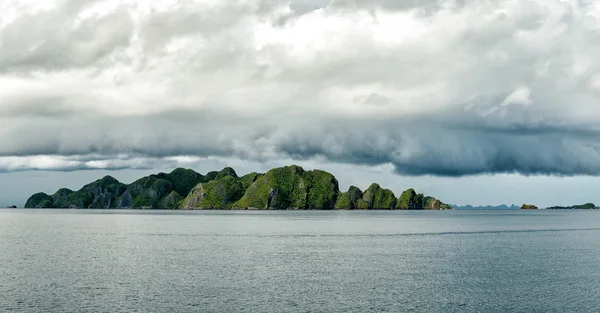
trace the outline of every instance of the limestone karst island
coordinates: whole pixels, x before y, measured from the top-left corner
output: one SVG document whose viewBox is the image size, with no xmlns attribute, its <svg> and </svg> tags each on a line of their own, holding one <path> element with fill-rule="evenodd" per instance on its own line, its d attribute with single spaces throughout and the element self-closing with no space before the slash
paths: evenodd
<svg viewBox="0 0 600 313">
<path fill-rule="evenodd" d="M 161 173 L 141 178 L 130 184 L 124 184 L 109 175 L 84 186 L 78 192 L 63 188 L 50 195 L 43 193 L 34 194 L 26 202 L 25 208 L 125 208 L 148 209 L 272 209 L 276 210 L 295 209 L 327 210 L 332 209 L 353 209 L 374 210 L 378 209 L 425 210 L 445 210 L 453 208 L 435 198 L 416 193 L 413 189 L 405 190 L 398 198 L 390 189 L 384 189 L 374 182 L 365 192 L 352 185 L 347 192 L 340 192 L 337 179 L 330 173 L 319 170 L 307 171 L 298 166 L 287 166 L 270 170 L 264 174 L 252 173 L 239 177 L 233 169 L 228 167 L 218 172 L 214 171 L 203 175 L 189 169 L 178 168 L 169 173 Z"/>
</svg>

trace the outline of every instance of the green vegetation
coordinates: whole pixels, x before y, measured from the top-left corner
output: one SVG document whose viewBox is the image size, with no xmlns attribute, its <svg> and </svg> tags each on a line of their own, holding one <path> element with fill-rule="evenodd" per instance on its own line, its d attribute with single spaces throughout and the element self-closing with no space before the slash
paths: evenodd
<svg viewBox="0 0 600 313">
<path fill-rule="evenodd" d="M 357 209 L 362 210 L 367 210 L 371 209 L 371 208 L 370 204 L 363 199 L 359 199 L 357 202 Z"/>
<path fill-rule="evenodd" d="M 193 188 L 200 182 L 206 181 L 204 177 L 200 174 L 194 171 L 189 169 L 177 168 L 167 175 L 169 181 L 173 182 L 173 190 L 177 192 L 180 195 L 187 195 L 190 191 Z"/>
<path fill-rule="evenodd" d="M 363 195 L 362 199 L 364 203 L 361 205 L 361 209 L 373 209 L 373 203 L 375 199 L 375 195 L 381 188 L 378 184 L 374 183 L 373 182 L 368 188 L 363 194 Z M 366 204 L 366 208 L 365 208 L 365 204 Z"/>
<path fill-rule="evenodd" d="M 338 196 L 336 202 L 334 206 L 334 209 L 338 210 L 343 209 L 355 209 L 355 204 L 352 203 L 350 196 L 348 192 L 341 192 Z"/>
<path fill-rule="evenodd" d="M 210 171 L 212 172 L 208 172 L 204 177 L 203 182 L 207 182 L 216 179 L 219 172 L 215 171 Z"/>
<path fill-rule="evenodd" d="M 125 185 L 119 182 L 111 176 L 108 176 L 86 185 L 76 192 L 65 188 L 61 188 L 51 196 L 43 194 L 36 194 L 29 199 L 26 204 L 26 208 L 38 207 L 55 208 L 106 208 L 115 207 L 117 200 L 117 196 L 125 191 Z"/>
<path fill-rule="evenodd" d="M 249 185 L 243 196 L 233 207 L 238 208 L 275 209 L 333 209 L 339 190 L 337 180 L 329 173 L 320 170 L 308 171 L 304 171 L 300 166 L 288 166 L 270 170 L 266 174 L 254 176 L 254 182 Z"/>
<path fill-rule="evenodd" d="M 348 191 L 339 194 L 336 203 L 334 207 L 336 209 L 352 209 L 350 210 L 358 209 L 358 201 L 362 199 L 363 193 L 359 188 L 354 186 L 350 186 Z"/>
<path fill-rule="evenodd" d="M 110 175 L 86 185 L 76 192 L 65 188 L 60 189 L 54 194 L 43 199 L 39 195 L 30 197 L 25 207 L 31 207 L 78 208 L 177 208 L 182 199 L 181 194 L 187 195 L 193 186 L 206 179 L 192 170 L 178 168 L 168 174 L 162 173 L 142 178 L 128 185 L 122 184 Z"/>
<path fill-rule="evenodd" d="M 427 196 L 423 198 L 423 209 L 434 210 L 451 210 L 453 209 L 450 205 L 442 203 L 441 201 L 435 198 Z"/>
<path fill-rule="evenodd" d="M 539 209 L 534 205 L 523 204 L 521 208 L 521 210 L 534 210 Z"/>
<path fill-rule="evenodd" d="M 381 188 L 379 184 L 373 183 L 369 187 L 362 195 L 362 201 L 358 201 L 357 204 L 358 209 L 394 209 L 396 205 L 397 200 L 394 194 L 391 190 Z"/>
<path fill-rule="evenodd" d="M 48 195 L 44 193 L 37 193 L 33 195 L 26 201 L 25 208 L 51 208 L 53 207 L 52 198 Z"/>
<path fill-rule="evenodd" d="M 347 191 L 339 194 L 336 202 L 334 208 L 337 210 L 354 210 L 358 209 L 358 201 L 362 199 L 362 191 L 354 186 L 350 186 Z"/>
<path fill-rule="evenodd" d="M 130 184 L 124 184 L 109 175 L 89 184 L 76 191 L 63 188 L 50 195 L 38 193 L 30 197 L 25 206 L 29 208 L 100 208 L 213 209 L 351 209 L 449 209 L 449 206 L 432 197 L 425 197 L 411 189 L 407 190 L 397 199 L 392 191 L 374 183 L 363 193 L 359 188 L 352 186 L 345 192 L 340 192 L 337 179 L 331 174 L 320 170 L 305 171 L 302 167 L 294 165 L 273 169 L 264 174 L 252 173 L 239 177 L 234 169 L 227 167 L 220 171 L 209 172 L 204 176 L 189 169 L 178 168 L 169 173 L 160 173 L 141 178 Z"/>
<path fill-rule="evenodd" d="M 172 192 L 168 194 L 168 195 L 158 202 L 157 207 L 165 209 L 176 209 L 179 207 L 180 203 L 183 199 L 183 198 L 177 191 L 173 190 Z"/>
<path fill-rule="evenodd" d="M 215 176 L 214 180 L 217 180 L 224 177 L 230 176 L 234 178 L 238 178 L 238 177 L 235 171 L 231 167 L 227 167 L 217 173 L 216 178 Z"/>
<path fill-rule="evenodd" d="M 429 196 L 425 196 L 421 193 L 416 193 L 416 191 L 412 188 L 403 192 L 399 198 L 397 204 L 396 209 L 409 210 L 451 210 L 453 209 L 450 205 L 446 204 L 435 198 Z"/>
<path fill-rule="evenodd" d="M 361 190 L 357 187 L 353 186 L 350 186 L 348 192 L 347 192 L 350 198 L 351 203 L 355 204 L 358 200 L 362 198 L 363 194 Z"/>
<path fill-rule="evenodd" d="M 190 192 L 198 183 L 211 181 L 207 177 L 189 169 L 177 168 L 168 174 L 161 173 L 144 177 L 127 186 L 127 190 L 122 194 L 121 198 L 116 207 L 148 208 L 169 209 L 179 207 L 184 195 L 188 195 Z M 211 177 L 216 177 L 218 172 L 212 172 Z"/>
<path fill-rule="evenodd" d="M 308 184 L 307 191 L 308 196 L 307 197 L 305 207 L 307 209 L 332 209 L 335 205 L 339 190 L 338 182 L 334 176 L 329 173 L 320 170 L 306 171 L 304 176 Z"/>
<path fill-rule="evenodd" d="M 231 208 L 233 204 L 242 197 L 244 190 L 241 180 L 236 177 L 231 176 L 221 176 L 221 178 L 206 183 L 202 183 L 195 187 L 188 197 L 183 202 L 185 208 L 192 209 L 227 209 Z"/>
<path fill-rule="evenodd" d="M 74 199 L 78 197 L 73 195 L 74 191 L 71 190 L 66 188 L 61 188 L 55 193 L 51 196 L 53 203 L 56 207 L 62 208 L 66 208 L 70 206 L 75 202 L 77 201 Z M 83 201 L 77 204 L 80 204 L 82 208 L 83 206 Z"/>
<path fill-rule="evenodd" d="M 423 194 L 417 194 L 414 189 L 411 188 L 403 192 L 399 198 L 396 207 L 397 209 L 408 210 L 420 209 L 423 208 Z"/>
<path fill-rule="evenodd" d="M 265 176 L 270 188 L 269 189 L 270 191 L 268 197 L 262 199 L 266 202 L 266 208 L 281 209 L 287 209 L 291 208 L 296 209 L 301 209 L 306 208 L 306 202 L 308 190 L 308 184 L 303 177 L 304 171 L 301 167 L 293 166 L 270 170 Z"/>
<path fill-rule="evenodd" d="M 242 185 L 244 190 L 248 189 L 249 186 L 253 183 L 259 178 L 263 176 L 263 174 L 261 174 L 253 172 L 243 176 L 243 177 L 240 178 L 240 181 Z"/>
<path fill-rule="evenodd" d="M 132 203 L 132 207 L 141 208 L 159 208 L 158 205 L 162 198 L 174 190 L 172 182 L 164 175 L 158 174 L 160 175 L 153 175 L 139 179 L 130 185 L 127 190 L 133 199 Z"/>
<path fill-rule="evenodd" d="M 269 200 L 272 191 L 269 184 L 269 178 L 265 175 L 264 175 L 251 184 L 246 190 L 246 191 L 242 198 L 236 203 L 236 207 L 241 208 L 246 208 L 267 209 L 267 204 Z"/>
</svg>

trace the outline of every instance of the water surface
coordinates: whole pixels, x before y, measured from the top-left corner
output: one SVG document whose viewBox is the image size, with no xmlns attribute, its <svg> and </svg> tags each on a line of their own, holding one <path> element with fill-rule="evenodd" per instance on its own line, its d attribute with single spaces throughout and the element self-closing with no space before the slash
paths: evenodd
<svg viewBox="0 0 600 313">
<path fill-rule="evenodd" d="M 335 211 L 234 211 L 24 210 L 0 210 L 0 312 L 381 312 L 598 312 L 600 308 L 600 212 L 594 211 Z"/>
</svg>

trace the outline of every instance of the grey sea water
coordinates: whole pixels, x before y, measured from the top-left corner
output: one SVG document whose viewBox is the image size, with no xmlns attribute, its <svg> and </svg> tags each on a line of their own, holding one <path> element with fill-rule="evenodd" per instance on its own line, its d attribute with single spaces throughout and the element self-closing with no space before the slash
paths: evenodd
<svg viewBox="0 0 600 313">
<path fill-rule="evenodd" d="M 600 312 L 600 211 L 454 211 L 450 212 L 352 211 L 327 212 L 315 211 L 223 212 L 91 210 L 0 210 L 0 312 L 361 312 Z"/>
</svg>

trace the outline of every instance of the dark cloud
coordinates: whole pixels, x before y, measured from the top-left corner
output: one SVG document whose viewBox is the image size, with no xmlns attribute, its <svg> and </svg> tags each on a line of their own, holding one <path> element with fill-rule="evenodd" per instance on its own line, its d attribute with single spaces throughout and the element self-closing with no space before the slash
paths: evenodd
<svg viewBox="0 0 600 313">
<path fill-rule="evenodd" d="M 491 130 L 484 126 L 462 130 L 431 124 L 421 123 L 413 121 L 388 122 L 386 127 L 369 123 L 363 124 L 360 130 L 347 129 L 333 131 L 329 129 L 322 130 L 328 140 L 318 139 L 307 139 L 305 134 L 294 136 L 282 145 L 282 150 L 298 158 L 309 158 L 315 156 L 323 156 L 332 161 L 359 164 L 393 164 L 397 173 L 405 175 L 422 175 L 459 176 L 481 174 L 508 173 L 555 175 L 600 175 L 599 136 L 588 131 L 573 130 L 569 127 L 549 129 L 542 127 L 515 129 L 508 131 Z"/>
<path fill-rule="evenodd" d="M 359 119 L 330 121 L 314 119 L 312 125 L 296 124 L 279 125 L 268 119 L 243 122 L 239 116 L 231 116 L 228 124 L 221 126 L 225 117 L 216 115 L 201 117 L 201 112 L 186 111 L 181 113 L 193 118 L 181 119 L 176 115 L 149 116 L 142 119 L 95 120 L 96 126 L 82 126 L 89 123 L 85 119 L 78 124 L 67 124 L 60 138 L 52 129 L 54 124 L 16 129 L 11 137 L 16 140 L 2 144 L 2 154 L 11 156 L 50 155 L 69 156 L 75 164 L 57 165 L 56 170 L 72 170 L 92 168 L 87 161 L 106 161 L 105 168 L 118 169 L 126 167 L 139 168 L 150 168 L 165 158 L 183 155 L 205 157 L 213 156 L 230 157 L 262 162 L 272 159 L 292 158 L 300 160 L 318 157 L 334 162 L 371 165 L 392 164 L 397 173 L 405 175 L 423 175 L 458 176 L 480 174 L 507 173 L 562 175 L 600 175 L 599 135 L 597 131 L 583 128 L 551 126 L 506 125 L 502 127 L 489 127 L 484 124 L 473 124 L 463 127 L 420 117 L 368 121 Z M 152 160 L 149 164 L 136 165 L 126 161 L 132 158 Z M 69 129 L 85 129 L 85 134 L 67 131 Z M 114 156 L 119 154 L 126 155 L 125 161 Z M 143 134 L 137 131 L 144 128 Z"/>
</svg>

